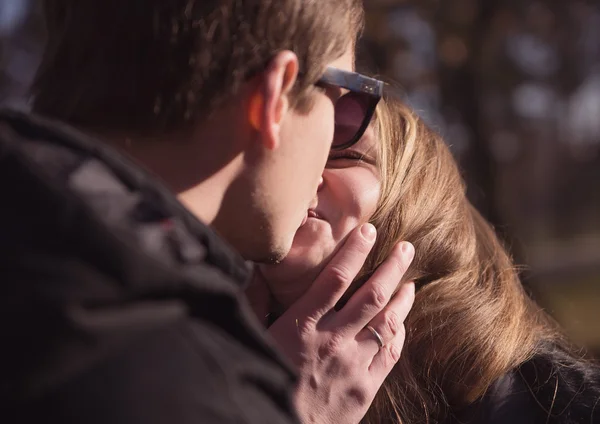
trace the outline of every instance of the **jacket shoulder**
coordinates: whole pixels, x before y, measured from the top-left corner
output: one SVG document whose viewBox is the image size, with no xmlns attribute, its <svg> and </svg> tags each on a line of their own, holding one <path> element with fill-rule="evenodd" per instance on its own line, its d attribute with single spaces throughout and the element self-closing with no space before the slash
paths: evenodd
<svg viewBox="0 0 600 424">
<path fill-rule="evenodd" d="M 497 380 L 488 390 L 483 398 L 457 415 L 453 423 L 476 424 L 574 424 L 585 423 L 596 424 L 600 423 L 600 372 L 597 366 L 592 363 L 576 359 L 563 351 L 554 350 L 537 355 L 514 370 Z"/>
</svg>

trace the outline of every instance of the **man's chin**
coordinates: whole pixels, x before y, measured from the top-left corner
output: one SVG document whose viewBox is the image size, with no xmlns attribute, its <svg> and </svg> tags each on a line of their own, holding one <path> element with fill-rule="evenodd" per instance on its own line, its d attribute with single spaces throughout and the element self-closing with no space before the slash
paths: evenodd
<svg viewBox="0 0 600 424">
<path fill-rule="evenodd" d="M 278 265 L 284 260 L 285 256 L 282 257 L 281 255 L 277 254 L 273 254 L 273 255 L 268 257 L 261 261 L 257 261 L 257 262 L 267 266 Z"/>
<path fill-rule="evenodd" d="M 275 245 L 271 246 L 267 255 L 260 259 L 254 261 L 266 265 L 276 265 L 281 264 L 289 253 L 292 246 L 292 241 L 294 240 L 290 240 L 285 243 L 281 243 L 275 246 Z"/>
<path fill-rule="evenodd" d="M 266 275 L 277 281 L 284 281 L 300 280 L 314 282 L 324 268 L 326 264 L 324 261 L 313 258 L 298 256 L 293 252 L 280 261 L 275 263 L 265 263 L 264 270 Z"/>
</svg>

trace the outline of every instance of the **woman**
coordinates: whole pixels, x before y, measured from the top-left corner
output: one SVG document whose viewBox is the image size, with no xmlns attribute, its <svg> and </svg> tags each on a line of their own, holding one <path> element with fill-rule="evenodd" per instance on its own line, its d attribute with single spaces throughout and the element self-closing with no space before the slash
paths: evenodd
<svg viewBox="0 0 600 424">
<path fill-rule="evenodd" d="M 358 144 L 349 150 L 332 153 L 319 190 L 319 204 L 297 233 L 289 256 L 280 264 L 262 268 L 261 273 L 266 280 L 278 305 L 274 310 L 284 310 L 305 292 L 351 229 L 364 222 L 371 221 L 378 230 L 377 242 L 362 272 L 364 278 L 372 274 L 398 241 L 407 240 L 415 246 L 416 255 L 403 281 L 416 281 L 418 290 L 413 308 L 405 322 L 406 339 L 401 358 L 379 392 L 365 419 L 369 423 L 600 423 L 600 372 L 577 356 L 562 336 L 554 323 L 524 292 L 514 266 L 490 226 L 468 202 L 457 166 L 443 140 L 428 128 L 406 106 L 390 98 L 378 110 L 377 127 L 366 134 Z M 361 278 L 354 283 L 355 289 L 365 279 Z"/>
</svg>

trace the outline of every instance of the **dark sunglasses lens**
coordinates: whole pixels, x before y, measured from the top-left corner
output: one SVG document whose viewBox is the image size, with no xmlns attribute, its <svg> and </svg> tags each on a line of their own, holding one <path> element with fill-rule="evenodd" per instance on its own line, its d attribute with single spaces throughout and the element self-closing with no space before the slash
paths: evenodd
<svg viewBox="0 0 600 424">
<path fill-rule="evenodd" d="M 356 93 L 348 93 L 341 97 L 337 102 L 335 106 L 335 133 L 332 148 L 340 148 L 351 142 L 355 137 L 362 126 L 369 107 L 369 100 L 367 96 Z"/>
</svg>

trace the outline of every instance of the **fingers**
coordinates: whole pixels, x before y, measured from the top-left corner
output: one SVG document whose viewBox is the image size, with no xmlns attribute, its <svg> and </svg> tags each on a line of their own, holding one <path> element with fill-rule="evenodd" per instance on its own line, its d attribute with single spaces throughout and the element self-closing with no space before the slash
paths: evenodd
<svg viewBox="0 0 600 424">
<path fill-rule="evenodd" d="M 362 358 L 364 358 L 365 363 L 370 367 L 370 366 L 374 358 L 382 348 L 380 343 L 376 336 L 366 327 L 356 335 L 355 339 L 359 347 L 359 351 L 358 355 Z"/>
<path fill-rule="evenodd" d="M 414 247 L 409 242 L 402 242 L 396 246 L 384 263 L 377 269 L 373 275 L 352 297 L 344 307 L 338 313 L 335 319 L 335 325 L 355 334 L 361 331 L 377 315 L 385 308 L 409 266 L 414 256 Z M 394 320 L 401 322 L 405 319 L 399 319 L 393 316 Z"/>
<path fill-rule="evenodd" d="M 368 325 L 382 338 L 383 345 L 387 345 L 395 339 L 402 330 L 403 324 L 413 304 L 415 295 L 415 286 L 413 282 L 403 284 L 399 292 L 395 295 L 387 306 L 377 315 L 372 319 Z M 363 331 L 368 331 L 366 327 Z"/>
<path fill-rule="evenodd" d="M 413 304 L 415 296 L 415 284 L 411 282 L 403 285 L 386 310 L 376 317 L 370 325 L 380 334 L 384 340 L 385 344 L 374 357 L 369 369 L 375 378 L 380 378 L 382 382 L 400 358 L 400 354 L 404 344 L 405 338 L 405 331 L 404 322 Z M 388 314 L 392 312 L 399 321 L 393 331 L 388 328 L 389 323 L 387 319 Z M 389 340 L 384 337 L 391 337 Z M 390 333 L 394 333 L 393 337 Z"/>
<path fill-rule="evenodd" d="M 389 355 L 389 345 L 393 342 L 400 350 L 404 340 L 404 322 L 414 302 L 415 294 L 415 286 L 413 282 L 404 283 L 385 309 L 381 312 L 365 327 L 357 334 L 356 339 L 364 356 L 370 358 L 370 363 L 374 356 L 379 353 L 387 345 Z"/>
<path fill-rule="evenodd" d="M 371 224 L 365 224 L 358 229 L 352 232 L 344 244 L 314 282 L 312 286 L 296 304 L 306 314 L 318 317 L 323 316 L 333 308 L 348 288 L 362 267 L 375 241 L 376 235 L 375 227 Z"/>
</svg>

